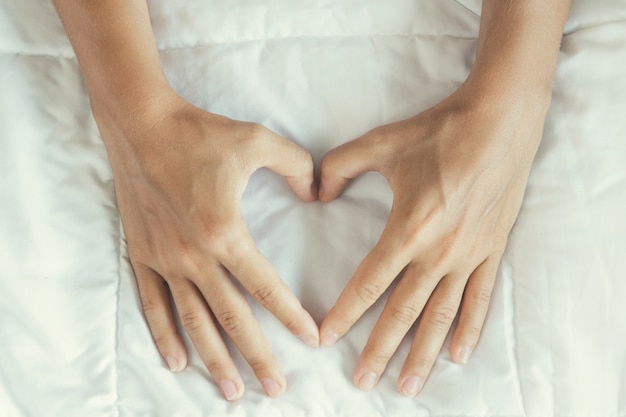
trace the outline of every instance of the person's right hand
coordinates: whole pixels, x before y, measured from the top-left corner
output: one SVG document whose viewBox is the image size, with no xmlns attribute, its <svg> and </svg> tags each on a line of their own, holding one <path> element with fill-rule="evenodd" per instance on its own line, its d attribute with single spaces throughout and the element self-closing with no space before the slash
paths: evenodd
<svg viewBox="0 0 626 417">
<path fill-rule="evenodd" d="M 318 327 L 269 262 L 260 254 L 248 232 L 242 216 L 241 198 L 251 174 L 260 167 L 266 167 L 285 177 L 290 187 L 302 200 L 312 201 L 317 198 L 312 157 L 306 150 L 257 124 L 237 121 L 203 111 L 174 95 L 170 94 L 133 112 L 98 121 L 114 171 L 115 187 L 120 214 L 127 241 L 129 257 L 135 274 L 145 317 L 159 351 L 172 371 L 181 371 L 187 364 L 187 355 L 172 314 L 170 293 L 183 325 L 209 371 L 227 400 L 237 400 L 244 393 L 244 384 L 218 330 L 218 325 L 229 335 L 250 365 L 269 396 L 276 397 L 286 389 L 285 378 L 244 297 L 231 279 L 231 273 L 250 294 L 306 344 L 318 346 Z"/>
</svg>

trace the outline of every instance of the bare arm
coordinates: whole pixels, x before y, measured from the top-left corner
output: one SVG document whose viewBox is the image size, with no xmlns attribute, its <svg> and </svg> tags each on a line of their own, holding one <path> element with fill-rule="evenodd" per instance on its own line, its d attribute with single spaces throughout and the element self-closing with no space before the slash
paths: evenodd
<svg viewBox="0 0 626 417">
<path fill-rule="evenodd" d="M 146 0 L 113 0 L 103 1 L 71 0 L 53 0 L 76 54 L 85 79 L 95 117 L 99 120 L 105 119 L 121 119 L 121 115 L 135 108 L 159 104 L 164 94 L 173 94 L 162 70 L 150 22 Z M 108 137 L 104 140 L 116 140 Z"/>
<path fill-rule="evenodd" d="M 484 95 L 507 101 L 519 99 L 537 99 L 546 103 L 551 99 L 552 82 L 556 68 L 563 30 L 572 0 L 526 0 L 522 1 L 506 0 L 483 0 L 482 14 L 476 58 L 467 83 L 477 84 Z M 500 94 L 498 88 L 504 88 Z"/>
<path fill-rule="evenodd" d="M 394 193 L 394 202 L 386 227 L 376 245 L 363 261 L 321 325 L 321 342 L 328 347 L 346 333 L 358 318 L 374 303 L 397 276 L 402 274 L 367 342 L 353 376 L 355 384 L 365 390 L 373 388 L 402 339 L 419 317 L 420 321 L 412 347 L 398 379 L 398 391 L 412 397 L 422 389 L 456 315 L 460 318 L 450 346 L 452 360 L 465 364 L 476 345 L 485 319 L 496 275 L 509 234 L 519 212 L 531 164 L 540 142 L 546 113 L 549 106 L 561 35 L 570 5 L 570 0 L 484 0 L 476 59 L 468 78 L 456 92 L 432 108 L 410 119 L 378 128 L 329 152 L 322 161 L 321 201 L 331 201 L 338 197 L 350 179 L 370 170 L 378 171 L 386 177 Z"/>
<path fill-rule="evenodd" d="M 229 400 L 239 399 L 244 391 L 243 381 L 219 333 L 218 325 L 230 336 L 251 366 L 269 396 L 278 396 L 286 389 L 286 380 L 245 299 L 230 278 L 231 274 L 294 334 L 313 347 L 319 343 L 317 325 L 284 283 L 270 263 L 259 253 L 246 229 L 241 210 L 241 197 L 251 174 L 260 167 L 267 167 L 284 176 L 295 193 L 305 201 L 317 199 L 313 178 L 313 163 L 310 154 L 293 143 L 256 124 L 241 122 L 206 112 L 181 99 L 170 87 L 162 71 L 145 0 L 53 0 L 75 50 L 87 85 L 93 111 L 113 168 L 117 201 L 127 241 L 129 254 L 147 322 L 163 359 L 174 372 L 186 367 L 187 354 L 176 328 L 169 301 L 171 296 L 186 330 L 224 397 Z"/>
</svg>

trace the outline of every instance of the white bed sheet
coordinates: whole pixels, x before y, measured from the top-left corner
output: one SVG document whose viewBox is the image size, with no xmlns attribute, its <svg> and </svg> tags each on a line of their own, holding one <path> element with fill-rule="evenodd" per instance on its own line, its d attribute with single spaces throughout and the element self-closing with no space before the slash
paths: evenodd
<svg viewBox="0 0 626 417">
<path fill-rule="evenodd" d="M 373 393 L 362 393 L 352 386 L 351 375 L 358 355 L 383 305 L 378 302 L 335 348 L 312 350 L 303 345 L 252 300 L 252 307 L 287 375 L 288 391 L 280 400 L 267 399 L 249 368 L 230 345 L 248 388 L 242 401 L 225 403 L 194 351 L 187 370 L 175 375 L 167 371 L 152 341 L 141 310 L 118 219 L 110 168 L 92 116 L 76 60 L 50 2 L 44 0 L 0 0 L 0 416 L 582 416 L 605 417 L 626 416 L 626 78 L 626 1 L 576 1 L 566 27 L 550 111 L 521 212 L 502 264 L 483 336 L 467 367 L 453 364 L 444 348 L 422 393 L 415 399 L 402 398 L 395 390 L 395 380 L 408 349 L 406 339 Z M 237 119 L 259 122 L 310 150 L 317 163 L 328 150 L 379 125 L 409 117 L 443 99 L 463 81 L 471 67 L 479 23 L 480 1 L 428 0 L 192 0 L 177 2 L 150 0 L 150 13 L 166 73 L 175 90 L 198 106 Z M 297 201 L 281 178 L 262 169 L 253 176 L 244 196 L 245 217 L 256 243 L 317 320 L 321 320 L 383 228 L 393 196 L 383 178 L 373 173 L 359 178 L 332 205 Z"/>
</svg>

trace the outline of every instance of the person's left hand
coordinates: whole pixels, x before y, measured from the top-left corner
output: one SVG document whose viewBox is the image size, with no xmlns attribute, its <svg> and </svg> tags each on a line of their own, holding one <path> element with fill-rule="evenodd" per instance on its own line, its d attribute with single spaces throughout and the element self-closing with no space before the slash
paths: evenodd
<svg viewBox="0 0 626 417">
<path fill-rule="evenodd" d="M 356 385 L 365 391 L 373 388 L 403 338 L 420 316 L 420 321 L 410 352 L 398 379 L 398 390 L 406 396 L 416 396 L 427 378 L 459 308 L 459 319 L 450 348 L 452 360 L 464 364 L 477 343 L 486 315 L 496 275 L 508 236 L 519 212 L 531 164 L 540 140 L 547 106 L 501 95 L 494 99 L 481 97 L 463 88 L 436 106 L 408 120 L 380 127 L 329 152 L 322 161 L 320 200 L 327 203 L 338 197 L 350 180 L 367 171 L 377 171 L 386 177 L 394 194 L 394 200 L 387 224 L 377 244 L 362 262 L 321 325 L 321 339 L 324 346 L 333 346 L 383 293 L 397 276 L 401 276 L 372 332 L 360 357 L 353 378 Z"/>
</svg>

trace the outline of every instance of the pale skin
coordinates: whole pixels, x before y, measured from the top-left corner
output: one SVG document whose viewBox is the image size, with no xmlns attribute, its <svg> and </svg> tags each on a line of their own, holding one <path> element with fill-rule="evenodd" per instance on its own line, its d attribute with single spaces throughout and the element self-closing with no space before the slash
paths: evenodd
<svg viewBox="0 0 626 417">
<path fill-rule="evenodd" d="M 286 390 L 285 378 L 245 299 L 231 280 L 231 275 L 288 329 L 310 347 L 334 345 L 400 274 L 400 278 L 360 355 L 353 381 L 361 390 L 373 389 L 406 332 L 420 319 L 410 352 L 398 377 L 398 391 L 409 397 L 421 391 L 457 313 L 458 319 L 450 348 L 451 357 L 458 363 L 466 363 L 481 333 L 501 257 L 522 201 L 530 167 L 541 138 L 562 32 L 571 0 L 484 0 L 476 60 L 467 79 L 454 94 L 413 118 L 374 129 L 362 137 L 329 151 L 322 161 L 319 190 L 315 184 L 312 156 L 304 149 L 261 126 L 212 114 L 183 101 L 170 87 L 161 68 L 145 0 L 53 0 L 81 65 L 96 120 L 113 169 L 117 200 L 146 320 L 158 349 L 172 372 L 185 368 L 188 356 L 175 324 L 170 297 L 191 340 L 226 400 L 235 401 L 244 394 L 244 383 L 217 329 L 223 328 L 247 360 L 268 395 L 275 398 Z M 266 259 L 257 251 L 242 219 L 241 196 L 253 171 L 264 166 L 285 177 L 292 190 L 303 200 L 329 202 L 338 197 L 350 180 L 367 171 L 376 170 L 386 177 L 394 193 L 393 206 L 385 230 L 369 255 L 365 258 L 319 328 Z"/>
</svg>

